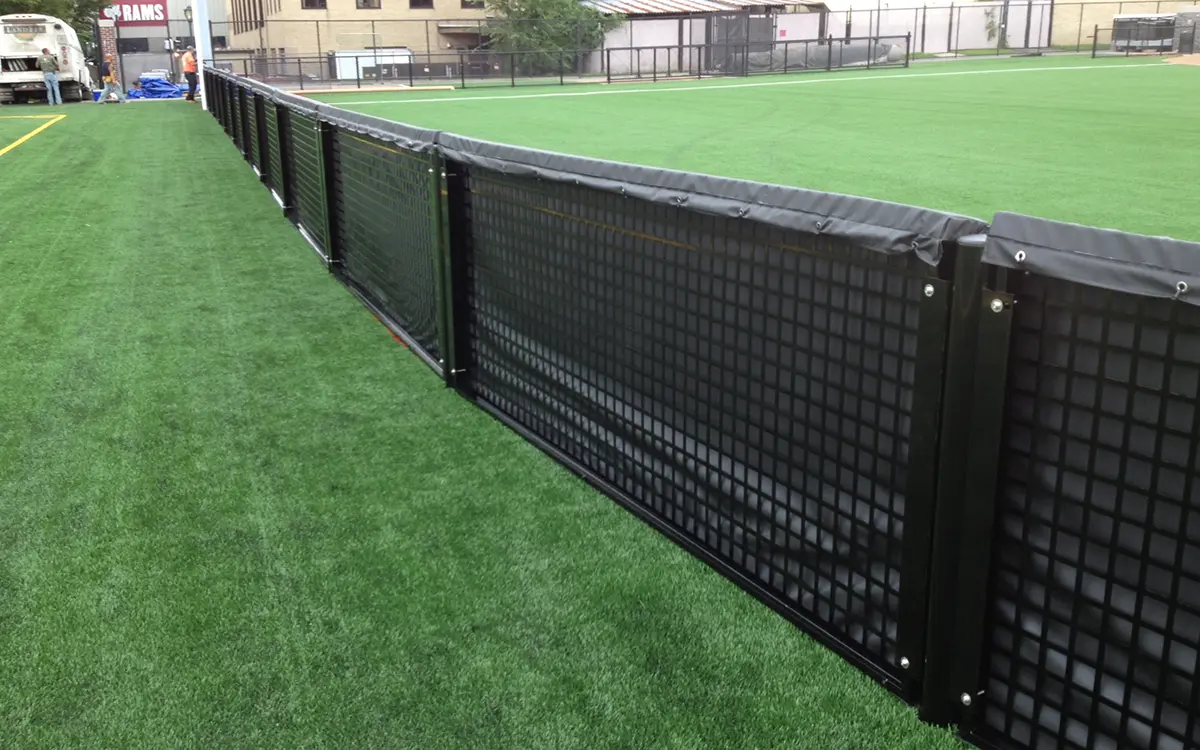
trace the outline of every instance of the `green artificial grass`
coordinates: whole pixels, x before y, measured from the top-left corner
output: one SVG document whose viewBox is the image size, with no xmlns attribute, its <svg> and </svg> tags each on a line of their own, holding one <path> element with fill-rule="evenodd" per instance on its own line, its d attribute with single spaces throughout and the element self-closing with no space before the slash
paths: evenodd
<svg viewBox="0 0 1200 750">
<path fill-rule="evenodd" d="M 911 709 L 453 393 L 401 346 L 319 265 L 211 117 L 182 102 L 67 108 L 67 119 L 0 159 L 0 205 L 23 207 L 0 216 L 0 336 L 0 748 L 374 748 L 811 748 L 815 750 L 939 750 L 959 746 L 949 732 L 920 724 Z"/>
<path fill-rule="evenodd" d="M 1165 64 L 1160 58 L 1102 59 L 1068 55 L 1055 57 L 924 62 L 906 69 L 800 74 L 783 77 L 529 89 L 472 89 L 446 94 L 355 91 L 320 97 L 326 101 L 381 117 L 496 141 L 593 157 L 871 197 L 967 214 L 988 220 L 1001 210 L 1136 232 L 1200 241 L 1200 192 L 1193 161 L 1180 155 L 1200 152 L 1200 98 L 1184 94 L 1200 84 L 1200 68 Z"/>
</svg>

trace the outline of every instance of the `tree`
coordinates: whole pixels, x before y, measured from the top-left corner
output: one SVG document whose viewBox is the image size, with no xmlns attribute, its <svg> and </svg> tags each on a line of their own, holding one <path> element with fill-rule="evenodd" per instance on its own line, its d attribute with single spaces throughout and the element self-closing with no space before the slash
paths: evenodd
<svg viewBox="0 0 1200 750">
<path fill-rule="evenodd" d="M 19 13 L 29 13 L 42 14 L 59 18 L 67 22 L 77 33 L 83 42 L 91 39 L 93 22 L 98 18 L 101 11 L 110 4 L 112 0 L 0 0 L 0 15 Z"/>
<path fill-rule="evenodd" d="M 625 23 L 623 16 L 606 15 L 591 7 L 582 5 L 576 0 L 487 0 L 487 7 L 494 18 L 488 21 L 486 31 L 491 49 L 513 53 L 511 61 L 520 75 L 543 75 L 577 70 L 583 53 L 600 47 L 606 33 Z"/>
</svg>

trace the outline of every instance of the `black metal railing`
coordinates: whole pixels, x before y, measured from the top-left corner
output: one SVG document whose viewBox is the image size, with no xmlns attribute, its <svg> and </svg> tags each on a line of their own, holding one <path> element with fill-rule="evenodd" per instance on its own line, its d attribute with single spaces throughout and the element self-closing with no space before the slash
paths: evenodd
<svg viewBox="0 0 1200 750">
<path fill-rule="evenodd" d="M 624 47 L 612 47 L 602 50 L 545 50 L 525 52 L 486 51 L 421 54 L 406 52 L 403 57 L 387 52 L 356 54 L 332 53 L 324 57 L 224 57 L 214 65 L 226 72 L 274 86 L 305 91 L 354 88 L 376 85 L 421 86 L 453 86 L 457 88 L 608 82 L 624 80 L 653 80 L 685 77 L 698 78 L 907 66 L 912 58 L 912 36 L 834 37 L 748 43 L 719 43 Z"/>
<path fill-rule="evenodd" d="M 239 146 L 329 268 L 456 390 L 912 704 L 931 722 L 959 724 L 963 736 L 984 747 L 1187 748 L 1200 744 L 1196 683 L 1200 633 L 1200 245 L 1001 214 L 993 224 L 913 207 L 532 151 L 411 127 L 315 103 L 246 79 L 208 70 L 205 83 L 215 115 L 232 135 L 257 132 L 258 143 Z"/>
</svg>

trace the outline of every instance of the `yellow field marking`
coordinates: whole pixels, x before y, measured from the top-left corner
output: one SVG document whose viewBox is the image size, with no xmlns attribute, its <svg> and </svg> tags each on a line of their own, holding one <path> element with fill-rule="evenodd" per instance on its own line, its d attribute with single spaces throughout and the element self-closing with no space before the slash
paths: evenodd
<svg viewBox="0 0 1200 750">
<path fill-rule="evenodd" d="M 45 130 L 64 119 L 68 115 L 56 115 L 51 119 L 12 143 L 0 149 L 0 156 L 3 156 Z M 24 116 L 25 119 L 29 119 L 35 116 Z"/>
<path fill-rule="evenodd" d="M 0 115 L 0 120 L 15 119 L 39 119 L 46 120 L 64 116 L 65 115 L 56 115 L 48 114 L 46 115 Z"/>
</svg>

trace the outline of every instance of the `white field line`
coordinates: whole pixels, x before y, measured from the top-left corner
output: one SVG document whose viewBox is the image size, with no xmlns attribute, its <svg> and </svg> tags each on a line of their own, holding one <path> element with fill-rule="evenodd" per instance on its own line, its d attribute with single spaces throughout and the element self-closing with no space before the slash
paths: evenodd
<svg viewBox="0 0 1200 750">
<path fill-rule="evenodd" d="M 601 96 L 648 93 L 687 92 L 766 87 L 808 85 L 866 81 L 962 76 L 1011 74 L 1056 71 L 1156 69 L 1167 69 L 1169 65 L 1142 64 L 1134 65 L 1109 65 L 1058 66 L 921 73 L 815 77 L 783 81 L 758 82 L 730 84 L 682 86 L 655 86 L 651 88 L 619 88 L 587 91 L 508 95 L 426 98 L 415 99 L 402 97 L 388 100 L 332 101 L 327 103 L 337 106 L 354 106 L 429 103 L 455 103 L 459 102 Z"/>
</svg>

